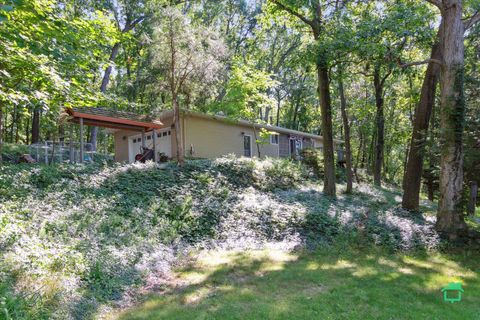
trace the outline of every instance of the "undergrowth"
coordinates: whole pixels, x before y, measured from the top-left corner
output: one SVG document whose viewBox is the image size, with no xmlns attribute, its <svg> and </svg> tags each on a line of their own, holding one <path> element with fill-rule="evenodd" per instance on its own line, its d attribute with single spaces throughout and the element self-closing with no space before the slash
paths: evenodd
<svg viewBox="0 0 480 320">
<path fill-rule="evenodd" d="M 168 274 L 176 258 L 192 248 L 257 248 L 271 242 L 287 248 L 316 247 L 341 242 L 384 246 L 393 250 L 436 247 L 438 239 L 432 228 L 432 221 L 420 215 L 414 219 L 397 207 L 398 195 L 394 190 L 376 189 L 367 185 L 356 185 L 357 193 L 351 196 L 340 195 L 336 201 L 322 195 L 319 180 L 308 165 L 281 159 L 257 160 L 229 157 L 213 160 L 190 160 L 180 169 L 173 163 L 162 169 L 152 163 L 127 165 L 100 163 L 85 165 L 7 165 L 0 169 L 0 295 L 0 317 L 8 319 L 90 319 L 107 307 L 124 303 L 135 290 Z"/>
</svg>

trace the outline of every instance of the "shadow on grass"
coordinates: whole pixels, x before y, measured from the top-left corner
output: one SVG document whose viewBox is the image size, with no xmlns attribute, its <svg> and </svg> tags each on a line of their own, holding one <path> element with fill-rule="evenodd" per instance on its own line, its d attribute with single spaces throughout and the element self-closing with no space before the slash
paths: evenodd
<svg viewBox="0 0 480 320">
<path fill-rule="evenodd" d="M 313 253 L 285 254 L 278 259 L 273 252 L 260 254 L 253 252 L 238 253 L 227 257 L 209 257 L 178 272 L 187 283 L 175 288 L 161 296 L 149 296 L 140 306 L 118 316 L 121 320 L 134 319 L 323 319 L 393 319 L 477 319 L 480 294 L 478 255 L 456 256 L 451 257 L 420 255 L 394 255 L 366 250 L 358 251 L 350 249 L 341 251 L 324 250 Z M 462 303 L 452 304 L 443 302 L 440 289 L 450 281 L 461 281 L 466 289 Z"/>
</svg>

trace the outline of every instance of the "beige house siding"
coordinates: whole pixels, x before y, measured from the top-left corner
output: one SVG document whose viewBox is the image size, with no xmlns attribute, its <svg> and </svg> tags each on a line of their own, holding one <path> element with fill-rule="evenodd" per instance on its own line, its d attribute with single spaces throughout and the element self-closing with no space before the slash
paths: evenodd
<svg viewBox="0 0 480 320">
<path fill-rule="evenodd" d="M 253 127 L 247 123 L 228 121 L 214 118 L 204 115 L 198 115 L 185 113 L 181 115 L 182 131 L 182 137 L 185 148 L 185 156 L 196 158 L 214 158 L 229 154 L 234 154 L 237 156 L 244 156 L 244 136 L 247 135 L 251 137 L 251 154 L 254 158 L 258 156 L 257 146 L 255 142 L 255 135 Z M 306 136 L 299 132 L 283 132 L 288 129 L 279 129 L 279 144 L 271 144 L 271 138 L 264 144 L 260 144 L 260 155 L 274 157 L 290 157 L 290 136 L 301 138 L 303 148 L 308 147 L 323 148 L 323 142 L 321 137 L 312 137 L 312 134 L 304 133 Z M 115 147 L 115 161 L 122 162 L 129 162 L 129 141 L 131 136 L 139 134 L 135 132 L 121 130 L 114 133 Z M 171 153 L 172 157 L 176 157 L 176 153 L 175 128 L 172 126 L 173 118 L 172 112 L 162 115 L 161 120 L 167 128 L 171 129 Z M 257 137 L 260 129 L 256 128 Z M 335 148 L 339 147 L 335 141 Z M 275 131 L 273 127 L 270 131 Z"/>
<path fill-rule="evenodd" d="M 123 131 L 118 131 L 114 133 L 115 158 L 114 158 L 116 162 L 128 162 L 129 160 L 129 152 L 128 137 L 132 135 L 136 134 L 136 132 L 134 132 L 122 130 Z"/>
<path fill-rule="evenodd" d="M 222 156 L 228 154 L 233 154 L 240 156 L 244 156 L 244 135 L 251 135 L 251 148 L 252 156 L 257 156 L 258 154 L 253 128 L 233 123 L 224 122 L 212 119 L 196 117 L 186 115 L 183 122 L 184 130 L 185 152 L 186 156 L 201 158 L 213 158 Z M 260 144 L 260 152 L 261 156 L 267 156 L 278 157 L 278 145 L 270 144 L 270 140 L 265 144 Z"/>
<path fill-rule="evenodd" d="M 323 151 L 323 141 L 320 139 L 313 139 L 314 145 L 313 147 L 316 148 L 321 148 Z M 335 148 L 338 146 L 336 145 L 338 144 L 334 143 Z"/>
</svg>

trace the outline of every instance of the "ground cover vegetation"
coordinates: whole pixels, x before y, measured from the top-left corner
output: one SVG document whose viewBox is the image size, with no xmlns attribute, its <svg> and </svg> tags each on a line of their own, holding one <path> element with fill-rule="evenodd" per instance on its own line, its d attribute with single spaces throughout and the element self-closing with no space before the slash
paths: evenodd
<svg viewBox="0 0 480 320">
<path fill-rule="evenodd" d="M 443 244 L 434 228 L 435 206 L 431 202 L 425 203 L 424 212 L 413 216 L 399 206 L 401 195 L 397 189 L 372 187 L 368 184 L 355 185 L 355 194 L 339 196 L 335 202 L 322 193 L 313 167 L 288 160 L 270 159 L 256 160 L 226 157 L 215 160 L 188 160 L 181 170 L 174 163 L 162 170 L 153 163 L 125 165 L 111 164 L 32 166 L 28 165 L 7 165 L 0 170 L 0 207 L 1 211 L 0 230 L 2 293 L 2 316 L 9 318 L 45 319 L 50 318 L 92 318 L 113 308 L 128 306 L 144 292 L 167 286 L 173 270 L 182 261 L 188 261 L 203 249 L 240 250 L 274 248 L 278 250 L 313 250 L 334 245 L 382 246 L 390 254 L 411 250 L 427 252 L 436 249 L 447 249 L 449 245 Z"/>
</svg>

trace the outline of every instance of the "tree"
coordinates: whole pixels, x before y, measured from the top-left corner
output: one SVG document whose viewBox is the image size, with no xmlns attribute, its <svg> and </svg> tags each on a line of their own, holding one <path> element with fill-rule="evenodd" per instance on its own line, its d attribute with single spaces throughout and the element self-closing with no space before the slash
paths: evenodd
<svg viewBox="0 0 480 320">
<path fill-rule="evenodd" d="M 353 178 L 352 159 L 351 148 L 350 127 L 350 123 L 347 111 L 347 105 L 344 90 L 342 75 L 340 72 L 338 83 L 338 88 L 340 97 L 340 101 L 341 113 L 343 125 L 345 144 L 345 150 L 346 172 L 346 178 L 347 182 L 346 193 L 348 194 L 352 193 L 353 183 Z"/>
<path fill-rule="evenodd" d="M 421 182 L 421 173 L 423 170 L 423 158 L 425 150 L 425 146 L 431 114 L 434 106 L 436 89 L 440 73 L 440 64 L 434 61 L 441 61 L 443 44 L 441 37 L 443 33 L 439 32 L 443 29 L 443 22 L 441 22 L 436 40 L 432 47 L 430 57 L 430 61 L 425 72 L 420 98 L 416 108 L 413 122 L 413 126 L 406 169 L 403 180 L 403 188 L 402 207 L 409 210 L 418 210 L 419 206 L 419 197 Z"/>
<path fill-rule="evenodd" d="M 442 36 L 444 49 L 443 54 L 440 83 L 441 94 L 440 103 L 440 124 L 442 149 L 441 153 L 440 194 L 436 226 L 437 230 L 453 238 L 461 236 L 467 227 L 464 221 L 462 205 L 463 171 L 463 140 L 465 104 L 464 95 L 464 25 L 462 20 L 463 8 L 461 0 L 427 0 L 439 8 L 443 21 Z"/>
<path fill-rule="evenodd" d="M 169 90 L 174 114 L 175 134 L 178 164 L 182 166 L 184 162 L 184 150 L 180 119 L 180 98 L 185 89 L 193 83 L 214 83 L 222 66 L 221 62 L 227 53 L 225 45 L 215 32 L 207 28 L 196 26 L 179 10 L 173 7 L 169 7 L 161 10 L 157 18 L 157 24 L 154 30 L 152 49 L 153 63 L 164 72 L 164 78 L 158 79 L 160 86 Z"/>
<path fill-rule="evenodd" d="M 324 181 L 324 193 L 332 197 L 336 197 L 335 170 L 335 166 L 333 142 L 332 113 L 330 90 L 330 66 L 328 52 L 320 48 L 316 53 L 315 61 L 317 76 L 317 91 L 320 103 L 321 113 L 321 133 L 323 137 Z M 288 13 L 299 19 L 311 29 L 315 42 L 320 43 L 323 36 L 324 29 L 324 19 L 322 5 L 321 1 L 290 1 L 268 0 L 279 9 Z M 305 10 L 309 14 L 302 14 Z"/>
<path fill-rule="evenodd" d="M 64 6 L 54 5 L 48 1 L 33 0 L 31 1 L 12 1 L 12 6 L 0 6 L 0 75 L 0 103 L 3 109 L 2 128 L 11 130 L 7 136 L 5 129 L 2 133 L 2 140 L 19 143 L 21 139 L 25 143 L 34 142 L 52 135 L 58 130 L 57 118 L 63 106 L 79 106 L 96 104 L 99 98 L 93 91 L 94 78 L 92 70 L 98 70 L 100 62 L 104 59 L 103 45 L 107 45 L 116 37 L 112 32 L 112 22 L 100 11 L 91 11 L 88 17 L 71 15 L 69 11 L 70 1 Z M 23 125 L 24 132 L 19 132 Z M 9 114 L 9 121 L 5 121 Z"/>
</svg>

